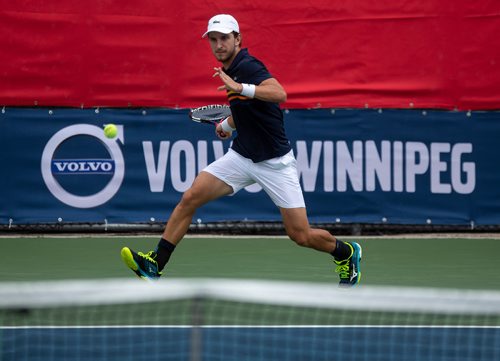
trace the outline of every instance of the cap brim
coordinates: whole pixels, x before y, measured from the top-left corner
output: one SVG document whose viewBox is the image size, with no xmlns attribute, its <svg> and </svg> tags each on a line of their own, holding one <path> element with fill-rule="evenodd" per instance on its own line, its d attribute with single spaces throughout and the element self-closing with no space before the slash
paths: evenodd
<svg viewBox="0 0 500 361">
<path fill-rule="evenodd" d="M 230 28 L 220 27 L 213 27 L 208 30 L 202 36 L 202 38 L 204 38 L 211 32 L 217 32 L 221 33 L 226 34 L 232 33 L 234 30 Z"/>
</svg>

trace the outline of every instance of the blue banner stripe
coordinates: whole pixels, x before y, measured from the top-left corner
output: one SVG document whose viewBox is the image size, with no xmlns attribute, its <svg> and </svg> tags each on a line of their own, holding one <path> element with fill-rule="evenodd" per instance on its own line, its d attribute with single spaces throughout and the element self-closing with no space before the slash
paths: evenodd
<svg viewBox="0 0 500 361">
<path fill-rule="evenodd" d="M 314 110 L 285 110 L 286 129 L 297 160 L 298 170 L 311 222 L 484 225 L 498 224 L 500 217 L 500 173 L 497 165 L 500 124 L 498 112 L 454 112 L 423 110 L 341 110 L 318 109 Z M 183 192 L 187 190 L 196 176 L 206 165 L 225 153 L 231 142 L 216 139 L 212 127 L 192 122 L 187 117 L 188 110 L 158 109 L 51 109 L 7 108 L 0 115 L 0 129 L 3 159 L 0 181 L 0 224 L 54 222 L 59 218 L 72 222 L 146 222 L 152 219 L 167 219 Z M 225 197 L 201 208 L 194 217 L 200 223 L 227 220 L 280 221 L 280 214 L 259 185 L 251 185 L 232 197 Z M 113 123 L 118 126 L 118 136 L 113 139 L 106 138 L 102 132 L 103 124 Z M 33 208 L 33 204 L 44 204 L 44 213 Z M 144 206 L 137 207 L 138 198 Z"/>
</svg>

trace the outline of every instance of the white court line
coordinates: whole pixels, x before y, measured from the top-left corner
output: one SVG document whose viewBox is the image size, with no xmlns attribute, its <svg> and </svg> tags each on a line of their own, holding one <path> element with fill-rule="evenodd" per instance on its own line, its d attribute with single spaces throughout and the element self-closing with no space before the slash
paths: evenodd
<svg viewBox="0 0 500 361">
<path fill-rule="evenodd" d="M 489 239 L 500 240 L 500 233 L 456 233 L 436 234 L 432 233 L 426 234 L 410 234 L 384 235 L 378 236 L 363 235 L 357 236 L 340 234 L 335 236 L 341 239 L 354 240 L 383 239 Z M 140 238 L 158 240 L 161 234 L 155 235 L 150 233 L 144 234 L 110 233 L 104 233 L 100 234 L 96 233 L 88 234 L 83 233 L 79 234 L 71 233 L 66 234 L 0 234 L 0 239 L 7 238 L 33 238 L 42 239 L 46 238 L 67 239 L 97 238 L 122 239 Z M 183 239 L 196 239 L 200 238 L 219 239 L 289 239 L 289 237 L 284 235 L 224 235 L 202 234 L 188 234 Z"/>
<path fill-rule="evenodd" d="M 191 325 L 108 325 L 92 325 L 70 326 L 57 326 L 51 325 L 47 326 L 33 325 L 35 326 L 24 325 L 22 326 L 0 326 L 0 330 L 23 329 L 21 330 L 38 329 L 123 329 L 150 329 L 166 329 L 170 328 L 177 329 L 183 329 L 196 327 L 206 329 L 216 329 L 225 328 L 236 329 L 240 328 L 245 329 L 250 329 L 254 328 L 263 329 L 290 329 L 335 328 L 354 328 L 379 329 L 390 328 L 421 329 L 500 329 L 500 326 L 493 326 L 477 325 L 479 326 L 466 325 L 462 326 L 458 325 L 203 325 L 199 326 Z"/>
</svg>

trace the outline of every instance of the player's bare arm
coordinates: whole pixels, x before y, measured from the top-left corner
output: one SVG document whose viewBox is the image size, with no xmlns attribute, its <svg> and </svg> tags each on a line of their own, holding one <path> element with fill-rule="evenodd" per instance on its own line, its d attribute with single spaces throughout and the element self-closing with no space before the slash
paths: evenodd
<svg viewBox="0 0 500 361">
<path fill-rule="evenodd" d="M 260 83 L 255 89 L 255 98 L 265 101 L 277 103 L 282 103 L 287 100 L 287 96 L 286 92 L 279 82 L 274 78 L 269 78 Z"/>
<path fill-rule="evenodd" d="M 274 78 L 270 78 L 265 80 L 259 84 L 255 88 L 255 93 L 254 97 L 260 100 L 276 103 L 282 103 L 286 101 L 287 97 L 286 92 L 279 82 Z M 234 91 L 240 93 L 243 89 L 243 85 L 235 81 L 224 72 L 221 67 L 215 67 L 214 70 L 215 70 L 214 77 L 218 76 L 222 81 L 225 84 L 217 88 L 219 91 L 226 90 Z"/>
</svg>

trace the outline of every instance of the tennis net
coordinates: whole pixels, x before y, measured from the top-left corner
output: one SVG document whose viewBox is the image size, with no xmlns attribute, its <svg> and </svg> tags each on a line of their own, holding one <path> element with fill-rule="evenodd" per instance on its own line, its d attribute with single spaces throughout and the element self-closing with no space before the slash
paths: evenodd
<svg viewBox="0 0 500 361">
<path fill-rule="evenodd" d="M 355 289 L 338 289 L 334 285 L 286 282 L 218 279 L 164 279 L 152 285 L 135 280 L 65 281 L 0 284 L 0 360 L 110 361 L 147 360 L 227 361 L 232 360 L 259 361 L 406 360 L 410 361 L 425 360 L 500 360 L 500 292 L 382 287 L 359 287 Z"/>
</svg>

